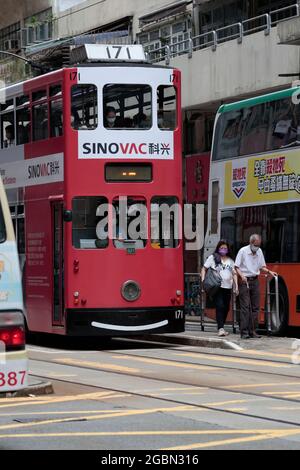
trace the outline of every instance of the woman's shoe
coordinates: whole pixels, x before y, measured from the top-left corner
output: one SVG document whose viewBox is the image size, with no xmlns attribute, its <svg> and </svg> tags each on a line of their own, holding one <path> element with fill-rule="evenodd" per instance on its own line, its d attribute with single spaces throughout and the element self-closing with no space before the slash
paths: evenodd
<svg viewBox="0 0 300 470">
<path fill-rule="evenodd" d="M 228 333 L 223 329 L 225 328 L 220 328 L 218 331 L 218 336 L 221 337 L 228 336 Z"/>
</svg>

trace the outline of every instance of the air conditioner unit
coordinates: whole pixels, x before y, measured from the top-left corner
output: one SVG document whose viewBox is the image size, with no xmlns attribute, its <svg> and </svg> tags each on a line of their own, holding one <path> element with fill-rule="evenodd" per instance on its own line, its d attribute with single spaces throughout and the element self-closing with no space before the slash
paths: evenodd
<svg viewBox="0 0 300 470">
<path fill-rule="evenodd" d="M 4 50 L 7 51 L 18 51 L 20 48 L 20 41 L 17 39 L 9 39 L 4 42 Z"/>
</svg>

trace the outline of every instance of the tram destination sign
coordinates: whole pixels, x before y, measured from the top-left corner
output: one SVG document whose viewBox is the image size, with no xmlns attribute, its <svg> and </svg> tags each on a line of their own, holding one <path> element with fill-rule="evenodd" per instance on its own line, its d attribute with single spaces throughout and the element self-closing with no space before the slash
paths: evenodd
<svg viewBox="0 0 300 470">
<path fill-rule="evenodd" d="M 143 47 L 142 45 L 115 45 L 93 44 L 86 44 L 77 48 L 72 51 L 72 61 L 79 63 L 88 62 L 108 61 L 121 62 L 147 62 Z"/>
</svg>

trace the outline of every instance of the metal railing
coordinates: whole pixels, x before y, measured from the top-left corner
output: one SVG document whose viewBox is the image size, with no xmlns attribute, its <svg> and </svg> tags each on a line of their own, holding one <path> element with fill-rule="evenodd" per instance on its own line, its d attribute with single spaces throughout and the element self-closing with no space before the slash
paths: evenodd
<svg viewBox="0 0 300 470">
<path fill-rule="evenodd" d="M 266 302 L 265 319 L 266 329 L 268 334 L 276 333 L 279 327 L 280 323 L 280 316 L 279 293 L 279 287 L 278 276 L 274 277 L 275 287 L 275 292 L 271 292 L 271 285 L 272 279 L 268 279 L 266 285 Z"/>
<path fill-rule="evenodd" d="M 202 331 L 212 326 L 216 326 L 216 321 L 207 317 L 206 314 L 206 310 L 216 308 L 211 305 L 207 304 L 208 299 L 202 288 L 201 275 L 198 273 L 185 273 L 185 315 L 198 316 L 200 325 Z M 280 323 L 279 281 L 277 275 L 274 279 L 266 277 L 265 291 L 262 298 L 263 302 L 262 301 L 264 315 L 263 319 L 265 325 L 264 329 L 268 335 L 277 333 Z M 234 335 L 239 329 L 240 308 L 238 298 L 233 291 L 232 293 L 231 310 L 231 321 L 226 323 L 227 327 L 231 326 Z M 274 288 L 270 287 L 274 281 Z"/>
<path fill-rule="evenodd" d="M 210 48 L 215 51 L 219 45 L 231 40 L 235 40 L 239 43 L 243 43 L 243 38 L 249 35 L 263 30 L 265 35 L 269 35 L 272 27 L 276 26 L 279 23 L 300 16 L 300 7 L 298 3 L 290 6 L 275 10 L 268 13 L 251 18 L 214 30 L 168 45 L 166 45 L 148 52 L 149 60 L 154 63 L 164 61 L 169 66 L 171 58 L 184 54 L 188 54 L 188 58 L 192 58 L 194 51 Z"/>
<path fill-rule="evenodd" d="M 213 327 L 216 328 L 216 320 L 208 318 L 205 313 L 207 309 L 212 309 L 216 308 L 208 304 L 209 300 L 203 290 L 202 287 L 201 275 L 198 273 L 185 273 L 185 315 L 198 316 L 200 324 L 201 331 L 205 331 L 205 328 L 209 328 Z M 238 313 L 237 304 L 237 298 L 233 291 L 232 293 L 231 310 L 231 320 L 225 324 L 232 327 L 232 332 L 235 334 L 239 328 L 237 317 Z"/>
</svg>

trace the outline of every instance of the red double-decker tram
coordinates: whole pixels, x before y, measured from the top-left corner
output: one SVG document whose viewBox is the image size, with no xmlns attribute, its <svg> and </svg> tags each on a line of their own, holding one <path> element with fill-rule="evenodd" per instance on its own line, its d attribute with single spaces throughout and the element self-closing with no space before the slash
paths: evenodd
<svg viewBox="0 0 300 470">
<path fill-rule="evenodd" d="M 180 235 L 182 191 L 182 171 L 180 71 L 150 64 L 143 58 L 141 46 L 86 46 L 80 51 L 83 57 L 81 65 L 56 71 L 6 88 L 0 111 L 1 131 L 0 171 L 6 188 L 15 228 L 23 276 L 23 286 L 29 331 L 79 336 L 98 335 L 115 336 L 148 333 L 178 332 L 184 330 L 183 295 L 183 243 Z"/>
</svg>

